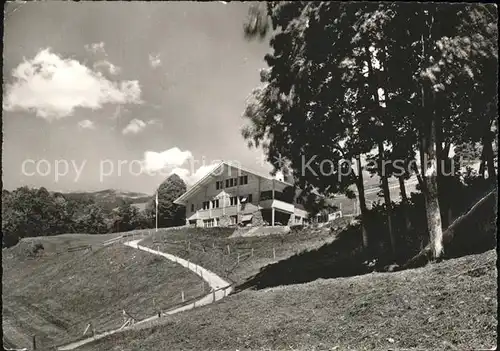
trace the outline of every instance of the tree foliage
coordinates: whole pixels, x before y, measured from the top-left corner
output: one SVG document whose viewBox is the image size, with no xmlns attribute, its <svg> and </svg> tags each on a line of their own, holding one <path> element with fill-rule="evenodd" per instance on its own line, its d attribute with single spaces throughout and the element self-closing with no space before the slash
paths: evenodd
<svg viewBox="0 0 500 351">
<path fill-rule="evenodd" d="M 147 218 L 147 211 L 141 211 L 128 201 L 118 198 L 112 197 L 109 202 L 103 201 L 97 202 L 90 194 L 78 193 L 63 194 L 55 192 L 51 193 L 44 188 L 34 189 L 26 187 L 21 187 L 12 191 L 2 190 L 2 247 L 9 247 L 18 243 L 21 238 L 54 235 L 66 233 L 78 233 L 101 234 L 110 232 L 127 231 L 154 227 L 154 218 Z M 169 180 L 165 186 L 161 187 L 160 196 L 163 200 L 163 210 L 166 226 L 184 224 L 184 213 L 181 208 L 172 205 L 172 201 L 185 190 L 185 184 L 176 176 Z M 113 209 L 110 203 L 116 205 Z"/>
<path fill-rule="evenodd" d="M 266 13 L 253 9 L 248 13 L 255 23 L 264 23 L 265 16 L 271 23 L 273 31 L 270 42 L 273 52 L 264 57 L 268 67 L 261 71 L 261 85 L 250 94 L 244 116 L 249 123 L 241 131 L 250 146 L 263 147 L 271 164 L 277 157 L 287 159 L 299 186 L 309 192 L 315 190 L 326 196 L 346 191 L 355 183 L 361 196 L 364 192 L 361 173 L 345 172 L 349 166 L 344 161 L 358 160 L 360 156 L 377 149 L 375 170 L 384 181 L 395 174 L 395 167 L 383 168 L 381 162 L 400 160 L 404 166 L 403 181 L 413 173 L 418 173 L 424 195 L 428 229 L 436 257 L 441 255 L 442 230 L 441 213 L 451 205 L 446 201 L 452 190 L 444 183 L 440 160 L 449 164 L 448 152 L 452 144 L 482 143 L 482 157 L 492 175 L 496 174 L 493 156 L 494 122 L 497 115 L 496 77 L 498 61 L 497 30 L 497 16 L 493 6 L 481 4 L 464 4 L 301 2 L 269 2 Z M 386 181 L 384 191 L 386 207 L 392 206 Z M 410 166 L 419 153 L 420 169 Z M 364 201 L 360 201 L 361 213 L 366 213 Z M 262 31 L 253 29 L 254 37 Z"/>
<path fill-rule="evenodd" d="M 157 191 L 158 193 L 158 227 L 168 227 L 184 225 L 185 223 L 185 210 L 184 206 L 174 204 L 174 200 L 184 193 L 186 190 L 186 183 L 176 174 L 172 174 L 160 185 Z M 155 226 L 155 200 L 153 197 L 148 203 L 146 210 L 146 215 L 149 221 L 151 221 L 153 226 Z"/>
</svg>

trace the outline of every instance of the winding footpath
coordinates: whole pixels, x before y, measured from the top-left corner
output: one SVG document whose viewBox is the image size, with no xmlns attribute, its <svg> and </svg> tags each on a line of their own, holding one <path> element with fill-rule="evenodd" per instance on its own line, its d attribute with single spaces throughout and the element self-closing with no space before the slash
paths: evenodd
<svg viewBox="0 0 500 351">
<path fill-rule="evenodd" d="M 181 312 L 212 303 L 221 299 L 230 294 L 233 289 L 229 282 L 226 281 L 214 273 L 204 268 L 189 261 L 173 255 L 138 245 L 144 239 L 139 239 L 123 243 L 127 246 L 161 256 L 169 260 L 179 264 L 185 267 L 198 275 L 207 282 L 213 291 L 200 299 L 191 303 L 163 313 L 162 316 L 175 314 Z M 84 345 L 121 331 L 133 328 L 155 320 L 161 318 L 156 315 L 137 322 L 133 325 L 122 329 L 120 328 L 112 330 L 81 340 L 62 346 L 58 346 L 57 350 L 72 350 Z"/>
</svg>

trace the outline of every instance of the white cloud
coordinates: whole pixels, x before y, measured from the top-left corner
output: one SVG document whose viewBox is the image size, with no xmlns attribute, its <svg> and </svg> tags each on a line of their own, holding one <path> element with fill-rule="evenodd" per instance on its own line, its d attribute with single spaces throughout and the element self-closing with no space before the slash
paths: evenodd
<svg viewBox="0 0 500 351">
<path fill-rule="evenodd" d="M 131 134 L 136 134 L 143 130 L 146 126 L 146 123 L 143 121 L 139 119 L 133 119 L 133 120 L 129 122 L 129 123 L 122 131 L 122 132 L 124 135 Z"/>
<path fill-rule="evenodd" d="M 110 62 L 106 60 L 102 60 L 97 62 L 93 65 L 94 69 L 95 70 L 96 70 L 101 67 L 107 69 L 107 70 L 110 74 L 115 75 L 119 73 L 121 69 Z"/>
<path fill-rule="evenodd" d="M 144 159 L 142 163 L 144 171 L 153 172 L 159 171 L 165 169 L 173 169 L 177 168 L 183 164 L 189 159 L 193 157 L 190 151 L 181 151 L 179 148 L 175 147 L 159 153 L 151 151 L 146 151 L 144 154 Z"/>
<path fill-rule="evenodd" d="M 153 55 L 149 54 L 149 59 L 150 65 L 154 68 L 155 68 L 161 65 L 161 60 L 158 53 L 158 55 Z"/>
<path fill-rule="evenodd" d="M 95 126 L 93 122 L 87 119 L 85 120 L 83 120 L 78 123 L 79 128 L 84 129 L 95 129 Z"/>
<path fill-rule="evenodd" d="M 189 177 L 190 173 L 190 172 L 188 169 L 184 168 L 174 168 L 170 173 L 169 175 L 174 174 L 178 174 L 176 175 L 180 176 L 185 182 L 188 177 Z"/>
<path fill-rule="evenodd" d="M 215 169 L 220 163 L 212 163 L 214 164 L 200 166 L 197 170 L 193 172 L 186 168 L 182 168 L 178 167 L 173 169 L 170 174 L 174 173 L 178 175 L 185 181 L 188 186 L 192 185 L 209 173 Z"/>
<path fill-rule="evenodd" d="M 75 60 L 62 58 L 48 49 L 40 51 L 33 60 L 25 60 L 11 72 L 15 82 L 6 85 L 3 107 L 6 110 L 24 110 L 35 111 L 37 116 L 50 120 L 66 117 L 72 114 L 76 107 L 98 109 L 104 104 L 109 103 L 119 104 L 132 103 L 136 104 L 141 103 L 140 97 L 141 91 L 138 81 L 127 81 L 113 82 L 107 79 L 99 72 L 95 72 Z"/>
<path fill-rule="evenodd" d="M 161 121 L 160 121 L 157 119 L 154 119 L 150 120 L 146 123 L 149 125 L 161 125 Z"/>
<path fill-rule="evenodd" d="M 95 53 L 99 53 L 97 52 L 105 53 L 104 44 L 104 42 L 99 42 L 101 43 L 97 43 L 87 44 L 84 46 L 86 50 Z"/>
<path fill-rule="evenodd" d="M 143 172 L 159 172 L 163 175 L 169 175 L 176 174 L 184 180 L 188 186 L 192 185 L 216 168 L 221 162 L 215 162 L 207 165 L 203 164 L 195 170 L 196 163 L 190 151 L 182 151 L 176 147 L 172 148 L 159 153 L 151 151 L 145 151 L 142 163 Z"/>
</svg>

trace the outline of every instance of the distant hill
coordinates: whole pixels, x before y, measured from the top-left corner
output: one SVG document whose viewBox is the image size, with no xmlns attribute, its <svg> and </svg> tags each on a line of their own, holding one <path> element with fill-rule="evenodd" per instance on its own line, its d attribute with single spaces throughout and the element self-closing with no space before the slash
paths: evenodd
<svg viewBox="0 0 500 351">
<path fill-rule="evenodd" d="M 109 211 L 120 206 L 123 202 L 127 202 L 139 208 L 145 208 L 145 204 L 152 198 L 152 195 L 134 192 L 129 192 L 112 189 L 103 190 L 94 192 L 78 192 L 62 193 L 63 196 L 69 199 L 80 200 L 92 200 L 103 207 L 104 211 Z"/>
</svg>

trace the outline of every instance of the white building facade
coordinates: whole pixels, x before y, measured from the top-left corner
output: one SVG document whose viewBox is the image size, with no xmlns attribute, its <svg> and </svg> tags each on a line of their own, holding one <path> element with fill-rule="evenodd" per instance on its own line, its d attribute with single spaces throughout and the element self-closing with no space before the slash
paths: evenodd
<svg viewBox="0 0 500 351">
<path fill-rule="evenodd" d="M 196 183 L 182 195 L 173 202 L 186 207 L 186 224 L 201 227 L 222 226 L 251 223 L 257 225 L 262 225 L 266 223 L 273 226 L 278 225 L 301 225 L 308 216 L 307 212 L 299 202 L 293 184 L 234 165 L 222 161 L 218 166 Z"/>
</svg>

